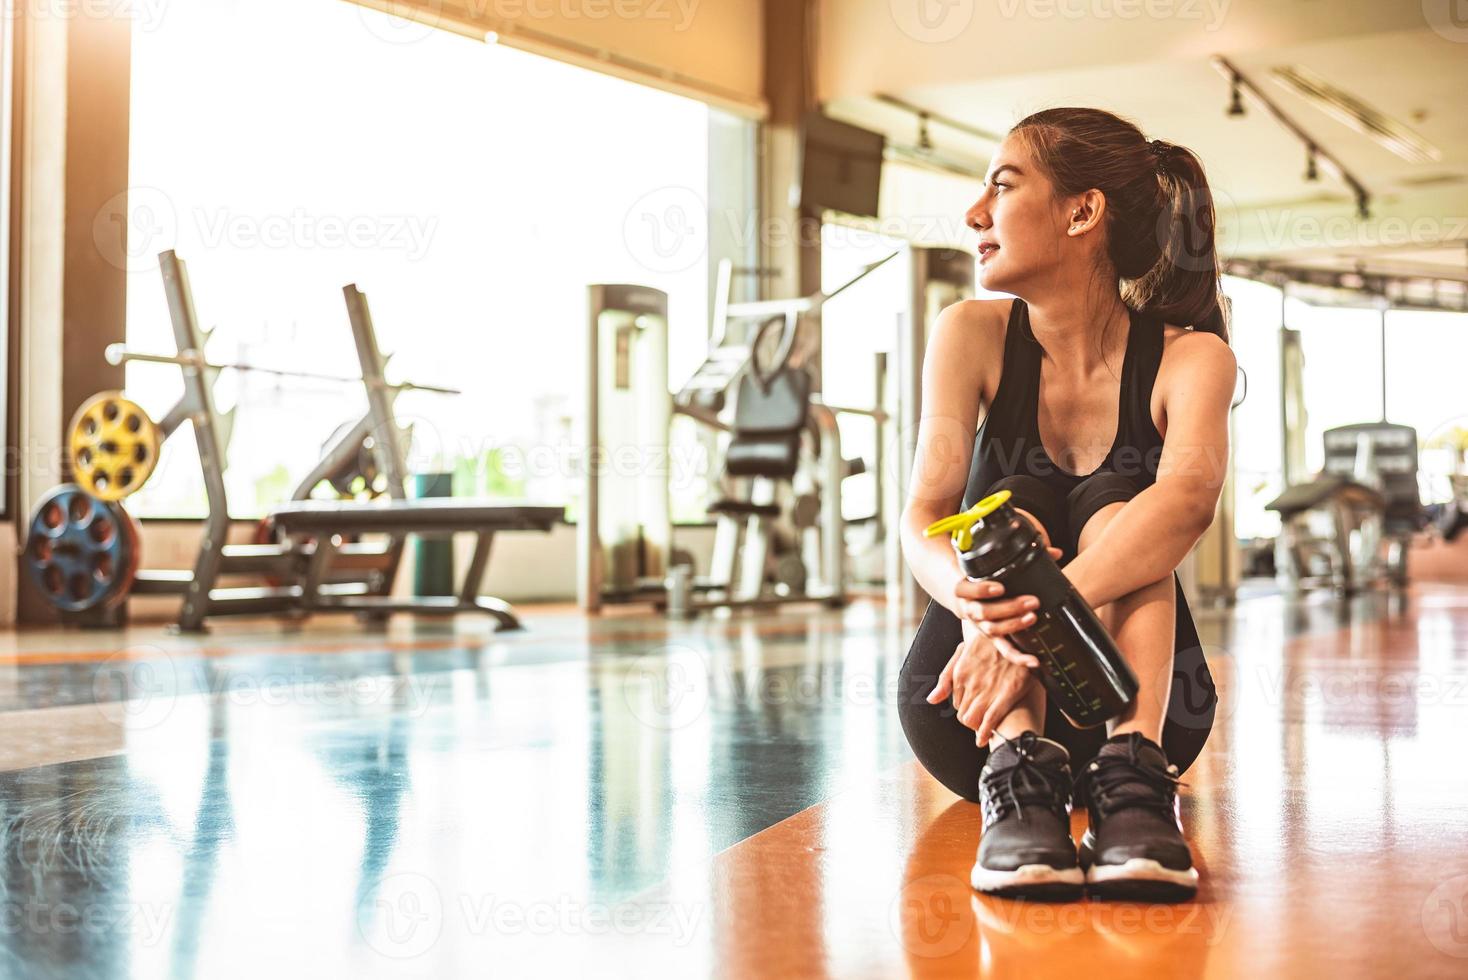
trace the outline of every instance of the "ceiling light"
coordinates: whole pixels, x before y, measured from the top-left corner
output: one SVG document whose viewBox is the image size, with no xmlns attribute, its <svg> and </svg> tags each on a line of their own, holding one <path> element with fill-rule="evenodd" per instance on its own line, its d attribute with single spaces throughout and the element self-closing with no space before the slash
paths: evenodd
<svg viewBox="0 0 1468 980">
<path fill-rule="evenodd" d="M 1418 163 L 1441 160 L 1442 154 L 1439 149 L 1399 121 L 1352 95 L 1336 87 L 1302 65 L 1275 67 L 1271 73 L 1277 83 L 1287 88 L 1346 126 L 1366 136 L 1374 142 L 1405 160 Z"/>
</svg>

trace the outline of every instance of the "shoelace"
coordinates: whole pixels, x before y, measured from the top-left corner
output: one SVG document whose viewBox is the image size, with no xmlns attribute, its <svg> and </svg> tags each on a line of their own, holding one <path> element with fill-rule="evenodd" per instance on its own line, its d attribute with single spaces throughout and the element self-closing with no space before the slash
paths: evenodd
<svg viewBox="0 0 1468 980">
<path fill-rule="evenodd" d="M 997 822 L 1013 810 L 1023 822 L 1025 805 L 1038 805 L 1054 811 L 1064 812 L 1070 793 L 1068 772 L 1048 768 L 1037 762 L 1032 753 L 1036 734 L 1027 731 L 1016 741 L 1000 735 L 1005 742 L 1015 747 L 1017 759 L 1014 765 L 987 772 L 984 777 L 984 783 L 989 792 L 989 823 Z"/>
<path fill-rule="evenodd" d="M 1099 756 L 1088 764 L 1082 774 L 1082 793 L 1095 803 L 1098 812 L 1103 818 L 1123 809 L 1138 807 L 1156 809 L 1171 816 L 1177 786 L 1182 785 L 1176 766 L 1170 765 L 1163 769 L 1143 763 L 1138 756 L 1141 738 L 1137 732 L 1135 737 L 1129 739 L 1127 756 Z"/>
</svg>

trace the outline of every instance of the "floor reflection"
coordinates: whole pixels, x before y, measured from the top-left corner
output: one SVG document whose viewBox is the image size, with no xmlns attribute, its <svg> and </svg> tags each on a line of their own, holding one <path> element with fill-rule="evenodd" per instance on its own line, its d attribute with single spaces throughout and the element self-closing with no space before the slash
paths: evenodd
<svg viewBox="0 0 1468 980">
<path fill-rule="evenodd" d="M 778 975 L 1029 974 L 1036 965 L 1187 976 L 1301 972 L 1306 959 L 1383 974 L 1410 965 L 1447 976 L 1468 959 L 1449 912 L 1468 909 L 1464 808 L 1468 776 L 1443 761 L 1468 719 L 1468 591 L 1424 590 L 1395 605 L 1369 596 L 1341 605 L 1264 597 L 1197 617 L 1221 700 L 1210 744 L 1186 778 L 1184 815 L 1205 878 L 1199 901 L 1161 913 L 1126 905 L 1027 906 L 973 897 L 965 883 L 979 829 L 976 808 L 956 801 L 912 764 L 891 700 L 910 625 L 886 622 L 878 606 L 671 624 L 654 618 L 555 619 L 515 637 L 311 635 L 139 641 L 135 632 L 108 649 L 16 653 L 0 666 L 0 721 L 35 744 L 11 746 L 0 780 L 0 879 L 8 928 L 0 931 L 0 976 L 448 976 L 484 972 Z"/>
</svg>

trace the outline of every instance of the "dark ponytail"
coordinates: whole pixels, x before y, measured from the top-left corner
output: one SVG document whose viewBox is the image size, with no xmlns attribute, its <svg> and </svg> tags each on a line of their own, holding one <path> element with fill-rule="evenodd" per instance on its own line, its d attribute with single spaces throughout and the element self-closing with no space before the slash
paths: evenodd
<svg viewBox="0 0 1468 980">
<path fill-rule="evenodd" d="M 1010 130 L 1026 140 L 1038 164 L 1047 172 L 1060 195 L 1077 195 L 1095 187 L 1106 197 L 1107 253 L 1126 305 L 1164 320 L 1229 339 L 1228 304 L 1219 287 L 1219 266 L 1215 238 L 1216 216 L 1203 165 L 1188 148 L 1155 140 L 1149 142 L 1135 125 L 1111 113 L 1093 108 L 1054 108 L 1029 115 Z"/>
</svg>

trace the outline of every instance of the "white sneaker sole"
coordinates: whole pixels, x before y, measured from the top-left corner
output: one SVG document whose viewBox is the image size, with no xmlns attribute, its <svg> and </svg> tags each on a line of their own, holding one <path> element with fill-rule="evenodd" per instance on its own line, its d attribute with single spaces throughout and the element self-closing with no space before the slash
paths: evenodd
<svg viewBox="0 0 1468 980">
<path fill-rule="evenodd" d="M 970 883 L 975 890 L 988 894 L 1022 897 L 1077 897 L 1085 882 L 1085 873 L 1078 867 L 1062 869 L 1040 864 L 1022 866 L 1012 871 L 988 869 L 975 864 L 971 872 Z"/>
<path fill-rule="evenodd" d="M 1085 874 L 1087 885 L 1098 895 L 1118 898 L 1157 901 L 1178 901 L 1190 899 L 1197 891 L 1199 876 L 1195 868 L 1180 870 L 1168 868 L 1153 859 L 1133 858 L 1121 864 L 1109 865 L 1092 864 Z"/>
</svg>

